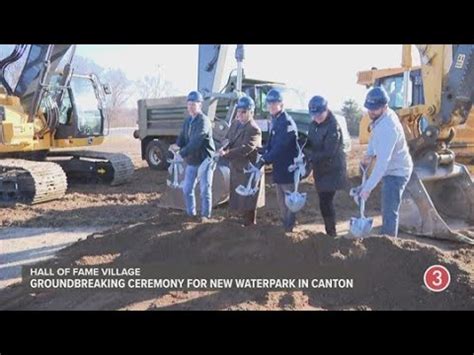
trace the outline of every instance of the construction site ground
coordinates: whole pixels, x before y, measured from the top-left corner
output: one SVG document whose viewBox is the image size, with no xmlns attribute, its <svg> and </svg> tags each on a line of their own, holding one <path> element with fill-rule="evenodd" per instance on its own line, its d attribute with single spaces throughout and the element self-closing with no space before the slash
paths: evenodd
<svg viewBox="0 0 474 355">
<path fill-rule="evenodd" d="M 280 226 L 275 193 L 269 173 L 266 182 L 266 206 L 258 211 L 258 226 L 242 227 L 237 216 L 229 215 L 226 205 L 217 207 L 210 223 L 200 224 L 190 220 L 180 211 L 159 209 L 159 200 L 166 188 L 167 172 L 151 170 L 141 158 L 139 141 L 132 138 L 132 129 L 121 129 L 113 132 L 97 150 L 125 153 L 132 157 L 136 170 L 131 182 L 120 186 L 90 185 L 72 185 L 63 199 L 36 205 L 2 205 L 0 212 L 0 309 L 31 310 L 65 309 L 69 310 L 118 309 L 137 310 L 182 309 L 243 309 L 247 310 L 306 309 L 324 310 L 341 309 L 441 309 L 445 310 L 474 309 L 474 248 L 466 245 L 416 237 L 402 233 L 395 239 L 378 236 L 361 240 L 346 239 L 350 218 L 357 215 L 357 207 L 346 191 L 338 192 L 335 200 L 339 238 L 326 237 L 316 194 L 311 178 L 303 183 L 301 190 L 308 193 L 307 205 L 298 215 L 298 224 L 293 233 L 287 235 Z M 131 266 L 146 269 L 156 265 L 170 268 L 191 267 L 225 272 L 243 266 L 256 274 L 281 275 L 288 274 L 304 276 L 310 271 L 318 270 L 320 275 L 349 278 L 355 280 L 353 289 L 312 289 L 293 291 L 239 290 L 233 289 L 213 291 L 169 291 L 161 289 L 113 290 L 48 290 L 32 292 L 21 279 L 21 266 L 41 261 L 43 266 L 106 265 L 119 268 Z M 431 292 L 423 284 L 423 274 L 428 266 L 444 264 L 451 273 L 451 283 L 445 291 L 438 293 Z M 361 182 L 357 170 L 358 161 L 364 149 L 354 139 L 352 152 L 348 156 L 350 183 L 354 186 Z M 379 193 L 376 189 L 367 205 L 367 215 L 375 218 L 375 235 L 381 225 Z"/>
</svg>

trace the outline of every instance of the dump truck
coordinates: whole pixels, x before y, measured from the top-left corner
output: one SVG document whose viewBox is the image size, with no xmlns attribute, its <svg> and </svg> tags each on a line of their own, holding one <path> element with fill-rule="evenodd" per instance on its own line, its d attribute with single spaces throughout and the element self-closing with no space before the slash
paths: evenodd
<svg viewBox="0 0 474 355">
<path fill-rule="evenodd" d="M 186 106 L 186 96 L 152 99 L 143 99 L 138 101 L 138 128 L 134 133 L 134 137 L 141 140 L 141 151 L 142 159 L 146 161 L 151 169 L 164 170 L 168 168 L 167 158 L 169 146 L 174 143 L 181 130 L 183 122 L 187 115 Z M 255 114 L 255 119 L 262 131 L 263 140 L 264 144 L 268 138 L 270 116 L 266 108 L 265 100 L 267 92 L 274 88 L 282 92 L 285 100 L 284 104 L 286 110 L 293 118 L 297 126 L 301 142 L 305 142 L 311 120 L 306 107 L 306 103 L 296 89 L 287 86 L 283 83 L 248 78 L 244 78 L 242 82 L 242 91 L 254 99 L 256 105 Z M 213 120 L 214 126 L 214 138 L 218 144 L 227 130 L 233 117 L 231 99 L 218 99 L 216 113 Z M 344 139 L 344 148 L 347 153 L 351 148 L 351 140 L 345 118 L 336 112 L 335 115 L 343 131 Z M 223 92 L 232 92 L 236 84 L 236 77 L 230 76 Z M 311 148 L 307 144 L 306 149 Z"/>
</svg>

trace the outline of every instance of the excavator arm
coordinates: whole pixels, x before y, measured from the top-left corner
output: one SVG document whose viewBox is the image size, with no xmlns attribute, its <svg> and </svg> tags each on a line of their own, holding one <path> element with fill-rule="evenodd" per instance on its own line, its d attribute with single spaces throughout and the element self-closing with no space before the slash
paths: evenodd
<svg viewBox="0 0 474 355">
<path fill-rule="evenodd" d="M 0 81 L 1 85 L 5 88 L 7 95 L 13 95 L 13 90 L 8 82 L 5 77 L 5 72 L 8 66 L 18 61 L 23 55 L 27 47 L 26 45 L 16 45 L 14 49 L 11 54 L 4 58 L 0 60 Z"/>
<path fill-rule="evenodd" d="M 400 228 L 411 233 L 443 239 L 474 243 L 474 232 L 468 228 L 474 224 L 474 185 L 466 167 L 455 162 L 455 154 L 449 147 L 455 135 L 456 127 L 466 123 L 474 101 L 474 45 L 416 45 L 420 55 L 425 103 L 421 105 L 400 110 L 400 117 L 408 134 L 410 148 L 415 168 L 402 201 Z"/>
<path fill-rule="evenodd" d="M 471 110 L 474 97 L 474 45 L 417 45 L 421 58 L 423 79 L 425 94 L 426 116 L 432 125 L 443 131 L 465 123 Z M 441 134 L 440 139 L 446 137 Z"/>
<path fill-rule="evenodd" d="M 44 89 L 49 83 L 51 78 L 59 64 L 71 47 L 71 45 L 37 45 L 35 44 L 30 46 L 26 61 L 19 78 L 13 94 L 20 98 L 25 111 L 29 113 L 29 121 L 31 122 L 36 114 L 44 94 Z"/>
<path fill-rule="evenodd" d="M 467 121 L 469 114 L 473 104 L 474 96 L 474 45 L 458 45 L 453 47 L 454 51 L 453 62 L 447 75 L 443 83 L 443 87 L 441 99 L 441 108 L 438 118 L 439 126 L 457 126 L 463 124 Z"/>
</svg>

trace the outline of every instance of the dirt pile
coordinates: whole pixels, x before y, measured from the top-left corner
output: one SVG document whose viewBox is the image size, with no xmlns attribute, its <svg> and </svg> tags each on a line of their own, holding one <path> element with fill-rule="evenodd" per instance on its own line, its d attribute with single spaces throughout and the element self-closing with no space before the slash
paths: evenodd
<svg viewBox="0 0 474 355">
<path fill-rule="evenodd" d="M 0 293 L 0 309 L 438 309 L 474 309 L 473 285 L 468 273 L 449 260 L 439 250 L 412 241 L 375 237 L 360 241 L 333 238 L 302 229 L 287 236 L 276 223 L 246 228 L 241 226 L 237 219 L 218 217 L 211 223 L 199 224 L 191 222 L 179 212 L 163 210 L 158 216 L 136 225 L 109 231 L 102 235 L 94 235 L 61 251 L 57 259 L 45 262 L 44 266 L 106 265 L 113 267 L 141 267 L 144 276 L 155 277 L 157 271 L 178 277 L 313 278 L 330 278 L 353 279 L 353 288 L 310 288 L 299 291 L 240 290 L 192 291 L 146 290 L 53 290 L 33 292 L 23 283 Z M 443 264 L 450 270 L 452 282 L 448 289 L 438 294 L 428 291 L 423 285 L 423 272 L 433 264 Z M 458 251 L 458 259 L 473 254 L 471 249 Z"/>
<path fill-rule="evenodd" d="M 358 241 L 330 238 L 320 233 L 324 227 L 317 195 L 311 178 L 302 184 L 301 191 L 308 193 L 307 205 L 298 214 L 296 232 L 286 236 L 280 226 L 279 215 L 274 188 L 270 184 L 272 179 L 267 175 L 266 206 L 258 212 L 258 226 L 244 229 L 235 218 L 229 217 L 226 205 L 214 209 L 215 223 L 199 225 L 189 221 L 179 212 L 158 209 L 158 202 L 166 188 L 167 172 L 150 170 L 140 158 L 139 140 L 113 138 L 99 150 L 126 152 L 132 155 L 136 170 L 131 183 L 122 186 L 84 185 L 71 186 L 64 199 L 33 206 L 20 205 L 0 207 L 0 226 L 53 227 L 117 226 L 102 235 L 92 236 L 61 251 L 57 259 L 45 262 L 44 266 L 84 266 L 139 267 L 151 277 L 156 277 L 159 270 L 180 277 L 194 276 L 213 277 L 237 277 L 343 278 L 353 279 L 353 289 L 316 288 L 297 291 L 239 290 L 199 291 L 135 290 L 54 290 L 33 292 L 22 283 L 0 293 L 0 309 L 470 309 L 474 309 L 473 293 L 474 248 L 407 236 L 401 233 L 401 239 L 393 240 L 381 237 Z M 423 286 L 423 274 L 427 267 L 434 264 L 445 264 L 451 273 L 452 283 L 446 291 L 435 295 Z M 336 196 L 337 228 L 340 234 L 347 232 L 349 219 L 357 215 L 357 207 L 346 191 L 339 191 Z M 353 150 L 348 157 L 348 170 L 351 177 L 350 187 L 360 184 L 357 165 L 364 148 L 354 142 Z M 367 216 L 375 217 L 380 225 L 380 191 L 376 189 L 366 205 Z"/>
</svg>

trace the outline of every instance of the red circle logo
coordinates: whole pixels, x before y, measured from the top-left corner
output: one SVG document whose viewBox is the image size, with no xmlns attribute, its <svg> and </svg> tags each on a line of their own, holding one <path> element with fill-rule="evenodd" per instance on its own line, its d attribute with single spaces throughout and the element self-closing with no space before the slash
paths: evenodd
<svg viewBox="0 0 474 355">
<path fill-rule="evenodd" d="M 451 279 L 450 273 L 447 268 L 441 265 L 433 265 L 426 270 L 424 274 L 424 283 L 427 288 L 431 291 L 436 292 L 441 292 L 445 290 L 449 286 Z"/>
</svg>

